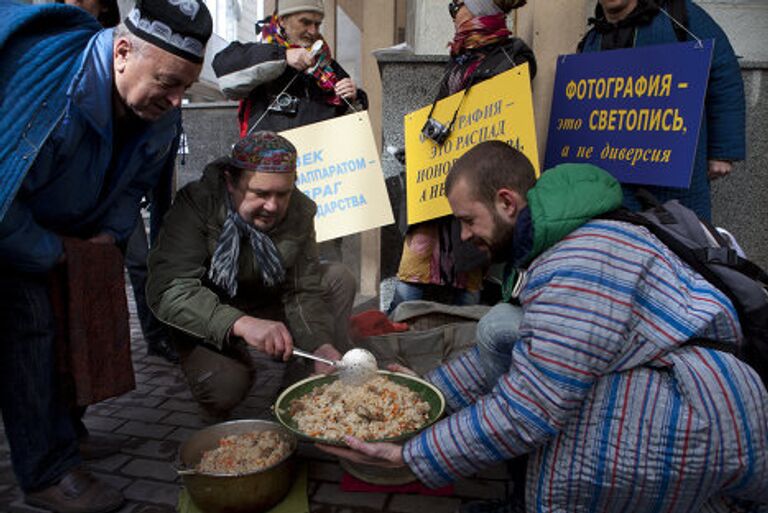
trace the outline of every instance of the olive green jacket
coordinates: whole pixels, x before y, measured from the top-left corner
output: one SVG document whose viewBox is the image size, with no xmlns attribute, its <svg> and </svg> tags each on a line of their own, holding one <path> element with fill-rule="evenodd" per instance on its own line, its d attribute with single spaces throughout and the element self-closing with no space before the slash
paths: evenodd
<svg viewBox="0 0 768 513">
<path fill-rule="evenodd" d="M 323 299 L 314 227 L 315 203 L 297 189 L 293 191 L 285 219 L 269 233 L 279 252 L 286 271 L 284 283 L 268 288 L 264 283 L 247 239 L 242 239 L 239 262 L 237 295 L 231 298 L 207 278 L 208 270 L 226 215 L 225 196 L 227 192 L 220 160 L 208 165 L 201 179 L 182 187 L 166 217 L 156 244 L 149 257 L 149 276 L 147 286 L 147 300 L 151 309 L 161 321 L 184 333 L 220 349 L 228 342 L 230 330 L 236 320 L 244 315 L 285 321 L 297 346 L 310 351 L 325 343 L 332 343 L 332 314 Z"/>
</svg>

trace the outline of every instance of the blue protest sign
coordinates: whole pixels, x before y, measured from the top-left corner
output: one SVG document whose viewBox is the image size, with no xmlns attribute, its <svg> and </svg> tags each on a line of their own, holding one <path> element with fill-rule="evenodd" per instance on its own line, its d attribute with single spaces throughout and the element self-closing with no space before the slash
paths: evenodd
<svg viewBox="0 0 768 513">
<path fill-rule="evenodd" d="M 713 47 L 713 40 L 700 41 L 563 56 L 559 57 L 554 88 L 545 162 L 545 169 L 566 162 L 588 162 L 607 170 L 623 183 L 654 185 L 689 188 L 700 127 Z"/>
</svg>

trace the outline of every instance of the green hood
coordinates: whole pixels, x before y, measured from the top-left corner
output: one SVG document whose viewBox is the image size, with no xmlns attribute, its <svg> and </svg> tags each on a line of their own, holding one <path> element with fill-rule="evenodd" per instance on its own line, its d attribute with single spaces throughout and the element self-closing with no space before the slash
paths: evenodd
<svg viewBox="0 0 768 513">
<path fill-rule="evenodd" d="M 623 195 L 619 182 L 607 172 L 591 164 L 561 164 L 544 172 L 535 185 L 527 194 L 533 229 L 533 247 L 527 259 L 528 262 L 594 217 L 618 208 L 622 205 Z"/>
</svg>

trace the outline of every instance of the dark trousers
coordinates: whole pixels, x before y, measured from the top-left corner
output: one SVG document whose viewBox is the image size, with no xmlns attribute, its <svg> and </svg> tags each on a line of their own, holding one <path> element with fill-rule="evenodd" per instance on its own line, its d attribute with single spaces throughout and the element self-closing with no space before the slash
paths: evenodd
<svg viewBox="0 0 768 513">
<path fill-rule="evenodd" d="M 193 396 L 212 420 L 222 420 L 228 417 L 232 409 L 246 398 L 255 380 L 255 369 L 246 345 L 242 340 L 230 342 L 223 350 L 219 351 L 179 332 L 174 331 L 172 338 L 181 357 L 181 366 Z M 324 298 L 334 314 L 335 323 L 334 344 L 342 353 L 351 348 L 348 336 L 348 326 L 356 290 L 356 283 L 350 272 L 340 263 L 321 263 L 321 281 L 325 291 Z M 294 358 L 286 366 L 282 386 L 286 386 L 309 375 L 314 366 L 307 360 Z M 275 312 L 250 312 L 257 317 L 279 320 Z"/>
<path fill-rule="evenodd" d="M 0 360 L 0 403 L 14 471 L 20 486 L 26 492 L 40 489 L 55 483 L 68 471 L 81 463 L 76 435 L 64 399 L 60 397 L 56 370 L 54 321 L 47 280 L 44 275 L 26 275 L 19 273 L 0 275 L 0 346 L 2 353 Z"/>
<path fill-rule="evenodd" d="M 143 220 L 140 215 L 138 223 L 127 244 L 124 263 L 128 273 L 132 288 L 138 316 L 144 338 L 149 346 L 161 342 L 167 338 L 166 328 L 152 313 L 147 303 L 145 291 L 148 273 L 147 262 L 149 249 L 146 231 Z"/>
</svg>

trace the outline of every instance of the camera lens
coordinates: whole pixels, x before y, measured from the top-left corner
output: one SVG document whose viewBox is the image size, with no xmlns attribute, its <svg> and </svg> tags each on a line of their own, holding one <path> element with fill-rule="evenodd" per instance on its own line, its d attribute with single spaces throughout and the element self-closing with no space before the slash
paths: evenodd
<svg viewBox="0 0 768 513">
<path fill-rule="evenodd" d="M 289 107 L 290 103 L 290 99 L 288 96 L 283 93 L 281 93 L 281 94 L 277 96 L 276 100 L 275 100 L 277 105 L 283 108 Z"/>
</svg>

